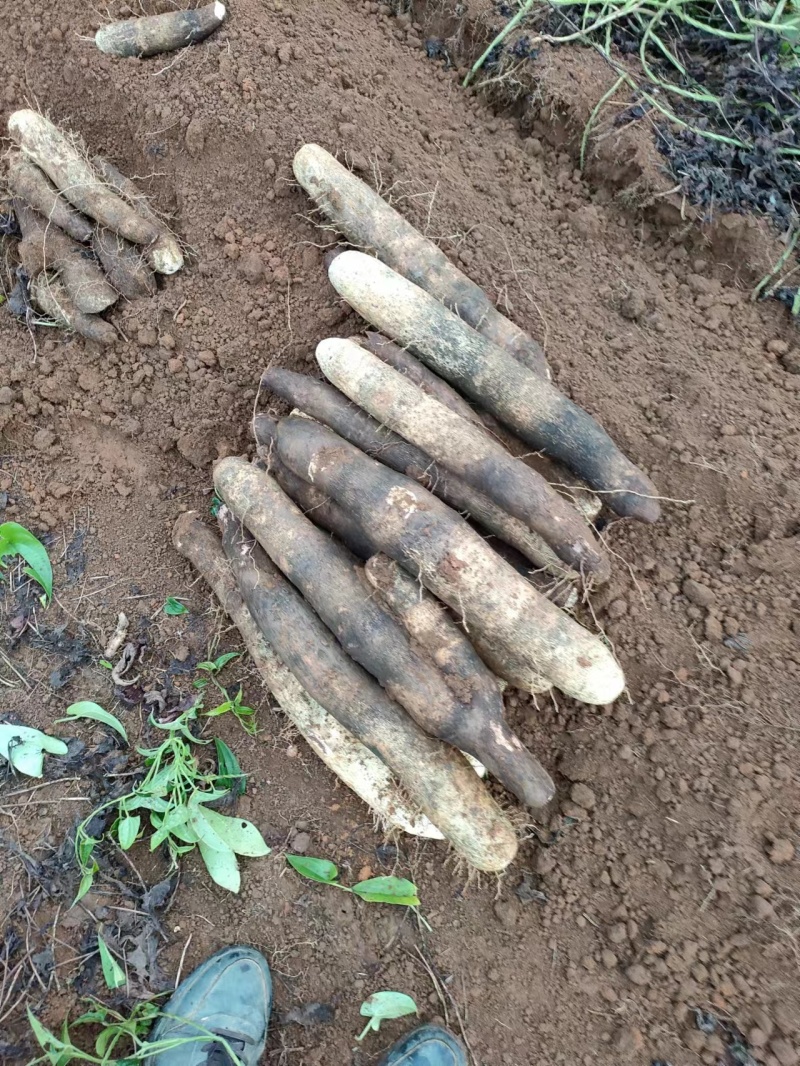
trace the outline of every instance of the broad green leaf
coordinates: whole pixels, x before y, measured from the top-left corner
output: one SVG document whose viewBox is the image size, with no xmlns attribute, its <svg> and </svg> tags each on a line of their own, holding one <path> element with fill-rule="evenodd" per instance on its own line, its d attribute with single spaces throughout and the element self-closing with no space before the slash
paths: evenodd
<svg viewBox="0 0 800 1066">
<path fill-rule="evenodd" d="M 141 819 L 139 815 L 126 815 L 120 820 L 117 831 L 119 843 L 123 851 L 128 851 L 135 841 L 138 835 L 141 823 Z"/>
<path fill-rule="evenodd" d="M 382 1021 L 401 1017 L 411 1014 L 418 1014 L 418 1008 L 413 998 L 405 994 L 390 990 L 375 993 L 362 1003 L 360 1010 L 361 1015 L 370 1018 L 370 1022 L 357 1038 L 360 1042 L 371 1030 L 378 1031 Z"/>
<path fill-rule="evenodd" d="M 200 808 L 200 813 L 222 841 L 236 854 L 248 857 L 261 857 L 270 854 L 271 849 L 267 845 L 258 829 L 249 821 L 233 816 L 227 816 L 206 808 Z"/>
<path fill-rule="evenodd" d="M 3 723 L 0 726 L 0 756 L 7 760 L 20 772 L 32 777 L 39 777 L 43 776 L 44 752 L 59 755 L 66 755 L 68 751 L 67 745 L 58 738 L 52 737 L 34 728 Z"/>
<path fill-rule="evenodd" d="M 44 590 L 48 599 L 52 598 L 52 567 L 45 547 L 32 533 L 16 522 L 0 523 L 0 568 L 3 564 L 4 557 L 21 555 L 29 565 L 23 571 L 35 580 Z"/>
<path fill-rule="evenodd" d="M 352 886 L 353 893 L 368 902 L 380 902 L 400 905 L 419 906 L 416 886 L 411 882 L 405 879 L 389 876 L 372 878 L 356 884 Z"/>
<path fill-rule="evenodd" d="M 233 701 L 227 700 L 222 703 L 209 710 L 204 712 L 206 717 L 217 717 L 234 709 Z"/>
<path fill-rule="evenodd" d="M 39 1044 L 46 1052 L 53 1049 L 58 1050 L 64 1050 L 67 1046 L 61 1039 L 57 1037 L 43 1025 L 33 1013 L 29 1005 L 26 1007 L 30 1027 Z"/>
<path fill-rule="evenodd" d="M 111 953 L 104 941 L 102 937 L 98 933 L 97 940 L 101 963 L 102 971 L 107 987 L 112 990 L 122 987 L 126 982 L 126 978 L 125 973 Z"/>
<path fill-rule="evenodd" d="M 228 849 L 224 851 L 209 847 L 201 838 L 198 844 L 201 855 L 212 880 L 222 887 L 234 893 L 239 893 L 241 879 L 237 859 L 232 850 Z"/>
<path fill-rule="evenodd" d="M 287 854 L 285 857 L 288 863 L 300 874 L 312 880 L 322 883 L 335 883 L 338 877 L 338 870 L 334 863 L 326 859 Z"/>
<path fill-rule="evenodd" d="M 218 834 L 215 829 L 203 815 L 207 812 L 201 807 L 193 811 L 187 823 L 189 827 L 197 836 L 198 842 L 204 844 L 206 848 L 225 852 L 233 850 Z"/>
<path fill-rule="evenodd" d="M 156 812 L 163 813 L 169 809 L 169 804 L 165 799 L 155 796 L 145 796 L 138 795 L 126 800 L 124 806 L 126 811 L 132 811 L 140 809 L 144 809 Z"/>
<path fill-rule="evenodd" d="M 230 652 L 222 654 L 213 660 L 208 660 L 197 664 L 197 669 L 206 671 L 210 673 L 217 673 L 228 663 L 241 655 L 237 652 Z"/>
<path fill-rule="evenodd" d="M 189 613 L 188 608 L 176 598 L 171 596 L 166 599 L 163 609 L 164 613 L 169 616 L 178 616 Z"/>
<path fill-rule="evenodd" d="M 187 806 L 181 805 L 171 807 L 168 811 L 150 840 L 150 849 L 155 850 L 168 836 L 186 823 L 191 815 L 191 811 Z"/>
<path fill-rule="evenodd" d="M 246 779 L 236 756 L 227 744 L 219 738 L 214 740 L 217 755 L 218 771 L 218 783 L 238 796 L 244 794 L 246 787 Z"/>
<path fill-rule="evenodd" d="M 81 701 L 68 706 L 64 718 L 55 720 L 58 722 L 73 721 L 79 719 L 90 719 L 106 725 L 113 729 L 122 737 L 126 744 L 128 743 L 127 733 L 121 722 L 112 714 L 96 703 L 89 701 Z"/>
<path fill-rule="evenodd" d="M 94 876 L 99 868 L 93 861 L 91 868 L 84 872 L 80 882 L 78 891 L 74 900 L 73 905 L 82 899 L 91 888 L 94 880 Z"/>
</svg>

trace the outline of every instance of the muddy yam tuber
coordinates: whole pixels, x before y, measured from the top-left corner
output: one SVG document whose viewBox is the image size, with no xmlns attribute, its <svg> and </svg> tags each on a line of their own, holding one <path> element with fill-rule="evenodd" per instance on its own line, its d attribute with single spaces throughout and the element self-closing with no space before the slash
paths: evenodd
<svg viewBox="0 0 800 1066">
<path fill-rule="evenodd" d="M 23 155 L 17 153 L 9 166 L 7 178 L 10 190 L 18 199 L 23 201 L 45 218 L 48 222 L 58 227 L 75 240 L 84 243 L 90 240 L 93 232 L 91 222 L 73 208 L 58 192 L 39 168 Z"/>
<path fill-rule="evenodd" d="M 116 56 L 146 58 L 157 54 L 170 52 L 204 40 L 220 26 L 225 19 L 226 11 L 225 5 L 218 0 L 199 8 L 187 10 L 175 10 L 156 15 L 131 18 L 115 22 L 97 29 L 95 43 L 100 51 Z"/>
</svg>

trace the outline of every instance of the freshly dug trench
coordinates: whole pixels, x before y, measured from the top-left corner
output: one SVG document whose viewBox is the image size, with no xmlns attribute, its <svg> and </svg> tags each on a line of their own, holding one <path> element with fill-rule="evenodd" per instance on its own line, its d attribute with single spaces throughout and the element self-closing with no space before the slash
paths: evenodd
<svg viewBox="0 0 800 1066">
<path fill-rule="evenodd" d="M 470 634 L 479 634 L 501 663 L 506 655 L 527 665 L 531 682 L 537 684 L 542 676 L 573 698 L 594 704 L 612 703 L 624 689 L 623 673 L 606 645 L 536 592 L 513 568 L 499 558 L 461 518 L 418 484 L 371 459 L 322 426 L 306 419 L 288 418 L 278 425 L 278 454 L 293 471 L 331 495 L 343 507 L 351 511 L 385 553 L 396 560 L 458 614 Z"/>
<path fill-rule="evenodd" d="M 84 313 L 75 308 L 64 285 L 57 276 L 43 271 L 32 279 L 30 287 L 31 299 L 41 310 L 59 326 L 76 331 L 88 339 L 105 346 L 114 343 L 118 338 L 117 332 L 110 323 L 98 316 Z"/>
<path fill-rule="evenodd" d="M 317 144 L 306 144 L 296 153 L 293 163 L 294 174 L 300 184 L 332 223 L 355 247 L 373 250 L 380 260 L 443 303 L 486 338 L 509 351 L 515 359 L 543 378 L 549 377 L 545 355 L 538 343 L 498 312 L 481 288 L 460 271 L 435 244 L 424 237 L 401 215 L 376 193 Z"/>
<path fill-rule="evenodd" d="M 524 523 L 510 515 L 481 493 L 440 467 L 424 452 L 383 426 L 330 385 L 281 368 L 271 368 L 262 375 L 262 385 L 332 429 L 360 449 L 396 470 L 416 479 L 458 511 L 468 514 L 479 524 L 516 548 L 538 568 L 558 577 L 578 576 L 568 569 L 541 537 L 536 534 Z"/>
<path fill-rule="evenodd" d="M 547 381 L 533 375 L 502 348 L 483 337 L 427 293 L 375 259 L 358 251 L 346 251 L 332 261 L 328 274 L 336 290 L 361 316 L 421 357 L 432 369 L 507 425 L 527 444 L 566 464 L 596 490 L 616 513 L 652 523 L 661 513 L 652 482 L 622 454 L 600 425 Z"/>
<path fill-rule="evenodd" d="M 156 271 L 166 274 L 174 273 L 183 266 L 183 257 L 176 239 L 139 214 L 104 183 L 85 157 L 65 134 L 38 112 L 25 109 L 12 113 L 8 123 L 9 132 L 24 154 L 40 167 L 66 199 L 80 211 L 134 243 L 144 245 L 149 260 Z"/>
<path fill-rule="evenodd" d="M 23 237 L 18 247 L 19 259 L 30 277 L 44 270 L 58 272 L 73 305 L 78 311 L 88 314 L 100 313 L 117 301 L 118 294 L 109 283 L 100 266 L 89 250 L 79 244 L 22 201 L 15 199 L 12 204 Z"/>
<path fill-rule="evenodd" d="M 141 296 L 152 295 L 157 291 L 157 283 L 153 272 L 138 249 L 124 238 L 108 229 L 98 226 L 92 236 L 92 247 L 103 267 L 110 283 L 118 293 L 127 299 L 133 299 Z"/>
<path fill-rule="evenodd" d="M 401 788 L 382 761 L 357 740 L 308 695 L 294 676 L 280 661 L 259 630 L 240 594 L 218 536 L 201 522 L 196 512 L 186 512 L 178 518 L 173 530 L 173 542 L 176 548 L 194 567 L 207 583 L 236 627 L 266 687 L 274 696 L 287 716 L 321 760 L 372 809 L 384 827 L 397 828 L 407 833 L 442 840 L 444 835 L 423 814 L 408 803 Z"/>
<path fill-rule="evenodd" d="M 205 39 L 219 27 L 225 19 L 226 11 L 225 5 L 217 1 L 196 9 L 170 11 L 162 14 L 132 18 L 115 22 L 98 29 L 95 36 L 96 46 L 104 53 L 124 57 L 136 57 L 143 58 L 176 50 Z"/>
<path fill-rule="evenodd" d="M 465 683 L 457 694 L 409 638 L 406 627 L 376 601 L 360 566 L 351 554 L 311 523 L 287 496 L 274 479 L 240 458 L 222 459 L 215 467 L 214 481 L 217 494 L 244 523 L 277 566 L 300 592 L 335 636 L 348 654 L 379 682 L 425 731 L 474 756 L 525 805 L 540 808 L 551 800 L 554 790 L 551 778 L 508 727 L 502 717 L 503 701 L 495 684 L 494 693 Z"/>
<path fill-rule="evenodd" d="M 16 152 L 8 168 L 7 181 L 12 194 L 29 205 L 50 223 L 58 227 L 75 240 L 84 243 L 90 240 L 93 232 L 91 223 L 65 200 L 51 184 L 41 170 L 22 154 Z"/>
<path fill-rule="evenodd" d="M 319 342 L 316 351 L 317 361 L 324 374 L 335 386 L 383 425 L 395 431 L 540 535 L 564 562 L 599 581 L 606 580 L 610 573 L 610 566 L 592 532 L 572 506 L 556 493 L 538 473 L 514 458 L 482 429 L 467 421 L 367 350 L 345 339 L 332 338 Z"/>
<path fill-rule="evenodd" d="M 479 870 L 501 871 L 513 860 L 518 846 L 514 831 L 464 757 L 440 741 L 426 735 L 362 668 L 353 662 L 291 584 L 281 574 L 225 506 L 218 513 L 223 533 L 223 545 L 242 595 L 261 633 L 307 692 L 393 771 L 409 796 L 466 859 Z"/>
</svg>

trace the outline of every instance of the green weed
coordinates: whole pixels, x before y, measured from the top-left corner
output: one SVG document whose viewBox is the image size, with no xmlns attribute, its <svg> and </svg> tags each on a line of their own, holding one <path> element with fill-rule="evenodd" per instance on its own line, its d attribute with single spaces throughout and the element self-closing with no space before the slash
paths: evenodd
<svg viewBox="0 0 800 1066">
<path fill-rule="evenodd" d="M 28 565 L 24 568 L 23 572 L 37 582 L 43 589 L 45 603 L 52 598 L 53 579 L 52 568 L 47 551 L 42 543 L 23 526 L 15 522 L 5 522 L 0 525 L 0 569 L 5 567 L 3 560 L 7 557 L 21 556 Z"/>
</svg>

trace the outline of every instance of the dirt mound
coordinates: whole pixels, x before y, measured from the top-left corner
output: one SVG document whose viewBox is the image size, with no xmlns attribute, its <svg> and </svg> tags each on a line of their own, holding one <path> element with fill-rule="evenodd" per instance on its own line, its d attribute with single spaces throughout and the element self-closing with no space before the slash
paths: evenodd
<svg viewBox="0 0 800 1066">
<path fill-rule="evenodd" d="M 800 447 L 797 434 L 800 351 L 781 307 L 751 304 L 752 248 L 739 229 L 728 235 L 728 258 L 717 261 L 705 234 L 582 180 L 560 116 L 495 113 L 424 47 L 432 26 L 374 4 L 240 0 L 219 34 L 187 52 L 144 62 L 106 58 L 90 41 L 100 17 L 75 0 L 22 0 L 3 27 L 4 112 L 37 105 L 147 187 L 193 252 L 186 272 L 163 282 L 158 296 L 113 311 L 122 339 L 105 351 L 52 330 L 31 335 L 9 314 L 0 313 L 0 518 L 20 520 L 49 539 L 58 600 L 32 620 L 86 641 L 94 661 L 73 664 L 62 688 L 50 684 L 64 654 L 23 634 L 0 660 L 2 708 L 45 727 L 74 699 L 93 699 L 121 713 L 134 740 L 149 736 L 140 712 L 114 700 L 108 672 L 96 663 L 122 609 L 145 644 L 144 679 L 186 694 L 211 642 L 233 640 L 207 596 L 171 547 L 168 530 L 181 510 L 210 507 L 210 461 L 246 450 L 260 372 L 272 363 L 307 369 L 320 336 L 352 334 L 358 325 L 327 283 L 320 253 L 333 237 L 317 226 L 289 168 L 293 152 L 306 140 L 321 143 L 385 193 L 544 345 L 559 385 L 599 419 L 663 492 L 665 516 L 653 529 L 617 523 L 607 531 L 616 573 L 592 607 L 626 669 L 631 697 L 603 710 L 509 694 L 508 715 L 519 735 L 557 775 L 560 792 L 548 822 L 528 829 L 519 860 L 502 882 L 469 883 L 439 843 L 383 842 L 365 811 L 292 736 L 244 670 L 245 701 L 258 707 L 262 733 L 254 741 L 225 718 L 218 727 L 251 778 L 240 808 L 274 848 L 297 847 L 335 859 L 348 883 L 370 870 L 413 877 L 431 933 L 404 911 L 365 906 L 342 893 L 301 882 L 275 857 L 247 863 L 240 898 L 213 887 L 193 857 L 158 932 L 160 969 L 172 977 L 231 940 L 254 943 L 273 959 L 279 1013 L 318 1001 L 336 1009 L 332 1025 L 274 1027 L 268 1058 L 280 1062 L 348 1061 L 362 998 L 381 987 L 412 993 L 427 1017 L 444 1016 L 467 1036 L 477 1062 L 490 1064 L 732 1061 L 740 1030 L 760 1063 L 793 1066 L 800 1052 L 797 964 L 800 790 L 798 782 Z M 21 966 L 0 1015 L 22 1062 L 33 1055 L 22 1009 L 25 998 L 54 1027 L 85 991 L 103 992 L 91 939 L 99 924 L 142 968 L 141 992 L 159 985 L 139 929 L 124 928 L 117 907 L 141 909 L 102 885 L 75 910 L 18 853 L 41 863 L 57 852 L 90 791 L 85 762 L 67 779 L 31 792 L 26 781 L 6 781 L 0 794 L 3 839 L 18 850 L 0 850 L 14 939 L 5 962 Z M 560 55 L 548 53 L 553 82 L 591 96 L 593 69 L 560 66 Z M 148 886 L 166 876 L 160 857 L 135 848 L 130 857 Z M 398 1021 L 382 1028 L 358 1062 L 404 1030 Z M 182 596 L 190 614 L 170 618 L 160 610 L 167 595 Z M 85 723 L 72 729 L 92 751 L 102 735 Z M 54 966 L 30 969 L 49 947 Z M 4 634 L 19 611 L 7 599 Z"/>
</svg>

